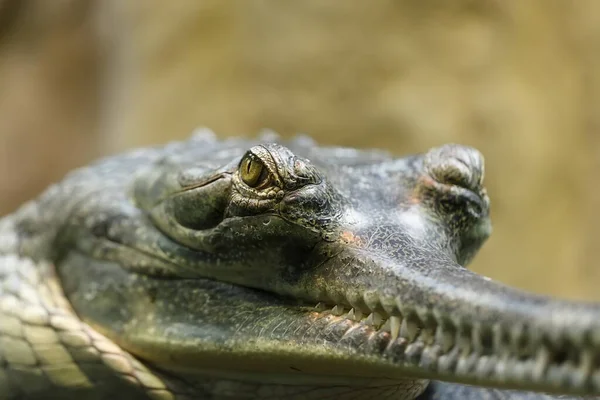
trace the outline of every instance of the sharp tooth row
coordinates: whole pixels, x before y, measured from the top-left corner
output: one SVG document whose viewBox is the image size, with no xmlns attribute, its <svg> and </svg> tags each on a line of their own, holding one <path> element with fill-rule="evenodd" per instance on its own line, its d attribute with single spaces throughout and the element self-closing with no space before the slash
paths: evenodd
<svg viewBox="0 0 600 400">
<path fill-rule="evenodd" d="M 320 303 L 314 308 L 320 312 L 325 312 L 369 325 L 379 330 L 390 334 L 389 348 L 401 338 L 408 342 L 405 353 L 419 363 L 435 364 L 440 371 L 456 372 L 484 377 L 488 377 L 492 374 L 500 379 L 523 380 L 525 376 L 535 382 L 549 382 L 570 381 L 575 387 L 583 387 L 588 384 L 600 390 L 600 357 L 594 343 L 583 344 L 583 340 L 573 340 L 560 334 L 545 337 L 543 341 L 539 333 L 525 325 L 516 325 L 509 327 L 496 324 L 489 328 L 459 320 L 450 320 L 439 315 L 418 313 L 411 309 L 392 309 L 391 304 L 386 307 L 381 302 L 377 307 L 375 300 L 365 296 L 365 303 L 372 309 L 378 309 L 382 312 L 374 311 L 368 314 L 355 307 L 346 312 L 347 308 L 338 304 L 332 308 Z M 388 311 L 402 315 L 385 315 Z M 419 342 L 417 347 L 410 344 Z"/>
<path fill-rule="evenodd" d="M 416 320 L 406 320 L 399 316 L 391 316 L 387 317 L 378 312 L 372 312 L 367 315 L 357 308 L 351 308 L 346 314 L 343 306 L 337 305 L 332 308 L 327 307 L 324 303 L 320 302 L 315 306 L 315 310 L 319 312 L 324 312 L 328 311 L 332 315 L 344 317 L 357 322 L 361 322 L 374 327 L 381 331 L 385 331 L 390 333 L 390 339 L 394 341 L 401 336 L 411 341 L 415 340 L 421 329 Z"/>
</svg>

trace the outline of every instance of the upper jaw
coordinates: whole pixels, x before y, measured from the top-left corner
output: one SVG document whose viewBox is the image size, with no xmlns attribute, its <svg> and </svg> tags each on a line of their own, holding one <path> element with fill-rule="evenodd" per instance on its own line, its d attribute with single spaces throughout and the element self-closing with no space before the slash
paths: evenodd
<svg viewBox="0 0 600 400">
<path fill-rule="evenodd" d="M 378 360 L 376 364 L 405 375 L 531 390 L 556 391 L 579 394 L 600 394 L 600 310 L 593 305 L 558 301 L 514 290 L 465 269 L 448 258 L 422 252 L 402 261 L 379 256 L 368 251 L 355 249 L 341 253 L 312 275 L 312 280 L 305 282 L 304 291 L 320 298 L 315 310 L 321 315 L 351 322 L 344 328 L 343 342 L 352 344 L 352 351 L 369 353 Z"/>
</svg>

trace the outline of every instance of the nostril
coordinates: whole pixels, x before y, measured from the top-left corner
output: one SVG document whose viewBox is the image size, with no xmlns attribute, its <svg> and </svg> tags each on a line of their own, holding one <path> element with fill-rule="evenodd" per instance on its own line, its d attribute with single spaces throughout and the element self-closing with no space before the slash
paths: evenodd
<svg viewBox="0 0 600 400">
<path fill-rule="evenodd" d="M 459 186 L 470 190 L 477 191 L 482 188 L 484 173 L 484 161 L 483 157 L 479 151 L 471 147 L 452 144 L 431 149 L 424 157 L 424 164 L 425 172 L 435 180 L 441 183 Z"/>
</svg>

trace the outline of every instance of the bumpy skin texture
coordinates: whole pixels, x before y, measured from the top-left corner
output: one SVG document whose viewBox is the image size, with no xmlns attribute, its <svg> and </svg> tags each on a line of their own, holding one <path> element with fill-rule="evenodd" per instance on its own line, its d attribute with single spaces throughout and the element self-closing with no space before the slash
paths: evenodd
<svg viewBox="0 0 600 400">
<path fill-rule="evenodd" d="M 384 152 L 320 147 L 304 136 L 285 143 L 269 134 L 258 139 L 217 141 L 210 132 L 203 132 L 187 141 L 110 158 L 76 171 L 13 215 L 0 220 L 0 399 L 36 398 L 273 399 L 375 398 L 406 399 L 544 399 L 600 393 L 600 308 L 596 305 L 561 301 L 519 292 L 464 269 L 490 233 L 489 200 L 483 187 L 483 159 L 475 149 L 456 145 L 442 146 L 422 154 L 397 159 Z M 545 395 L 531 391 L 565 393 Z"/>
</svg>

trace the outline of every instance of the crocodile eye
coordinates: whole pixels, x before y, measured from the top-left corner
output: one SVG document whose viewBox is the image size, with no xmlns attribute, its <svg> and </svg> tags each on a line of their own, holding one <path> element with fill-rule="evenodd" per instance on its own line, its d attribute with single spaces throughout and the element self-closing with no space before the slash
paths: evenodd
<svg viewBox="0 0 600 400">
<path fill-rule="evenodd" d="M 269 172 L 261 160 L 253 154 L 249 153 L 244 156 L 239 167 L 239 173 L 243 182 L 250 187 L 257 188 L 264 186 L 269 183 Z"/>
</svg>

